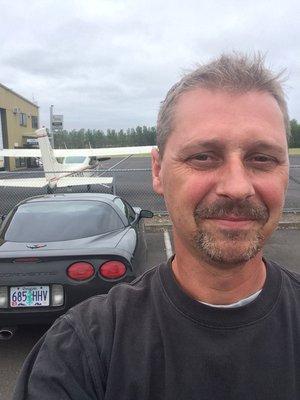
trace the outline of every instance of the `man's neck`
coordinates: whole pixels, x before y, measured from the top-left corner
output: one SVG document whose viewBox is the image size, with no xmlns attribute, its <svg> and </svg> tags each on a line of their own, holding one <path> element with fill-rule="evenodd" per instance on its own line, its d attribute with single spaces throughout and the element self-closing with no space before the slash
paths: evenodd
<svg viewBox="0 0 300 400">
<path fill-rule="evenodd" d="M 175 277 L 179 284 L 188 295 L 195 299 L 203 302 L 217 305 L 231 304 L 249 296 L 262 288 L 266 278 L 266 268 L 260 251 L 254 258 L 245 263 L 238 266 L 228 266 L 224 267 L 211 264 L 190 253 L 179 245 L 176 249 L 176 255 L 172 263 L 172 267 Z"/>
</svg>

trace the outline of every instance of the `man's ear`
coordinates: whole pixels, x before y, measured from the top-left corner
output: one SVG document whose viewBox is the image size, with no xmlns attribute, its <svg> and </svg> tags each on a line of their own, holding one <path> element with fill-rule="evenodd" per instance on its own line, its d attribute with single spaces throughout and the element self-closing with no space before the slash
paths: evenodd
<svg viewBox="0 0 300 400">
<path fill-rule="evenodd" d="M 154 191 L 158 194 L 163 195 L 163 188 L 161 176 L 161 158 L 158 149 L 154 148 L 156 149 L 152 149 L 151 153 L 152 161 L 152 183 Z"/>
</svg>

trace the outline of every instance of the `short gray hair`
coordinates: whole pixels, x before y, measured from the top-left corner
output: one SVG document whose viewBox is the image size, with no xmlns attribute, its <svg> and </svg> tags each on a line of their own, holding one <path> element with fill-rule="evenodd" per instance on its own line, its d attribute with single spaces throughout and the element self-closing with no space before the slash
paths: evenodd
<svg viewBox="0 0 300 400">
<path fill-rule="evenodd" d="M 199 88 L 204 88 L 214 90 L 216 89 L 231 92 L 243 93 L 256 90 L 262 92 L 266 92 L 273 96 L 277 102 L 283 114 L 284 121 L 287 139 L 288 141 L 290 134 L 290 125 L 288 111 L 282 84 L 282 80 L 283 71 L 275 75 L 270 69 L 265 67 L 265 58 L 262 54 L 258 53 L 251 57 L 247 55 L 239 53 L 232 54 L 224 54 L 207 64 L 201 65 L 195 70 L 187 74 L 169 90 L 164 101 L 161 104 L 158 116 L 157 125 L 157 144 L 162 158 L 168 137 L 174 128 L 173 124 L 174 118 L 174 111 L 179 98 L 184 93 Z"/>
</svg>

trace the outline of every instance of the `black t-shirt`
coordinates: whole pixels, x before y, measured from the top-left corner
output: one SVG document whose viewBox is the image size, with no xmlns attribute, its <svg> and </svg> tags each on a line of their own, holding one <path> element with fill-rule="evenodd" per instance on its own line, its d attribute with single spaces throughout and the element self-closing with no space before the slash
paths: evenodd
<svg viewBox="0 0 300 400">
<path fill-rule="evenodd" d="M 57 321 L 35 347 L 25 362 L 15 391 L 14 400 L 55 400 L 95 400 L 156 400 L 160 399 L 171 400 L 267 400 L 300 399 L 300 279 L 298 275 L 290 272 L 272 262 L 268 262 L 265 285 L 259 296 L 251 303 L 238 308 L 220 309 L 201 304 L 186 295 L 177 284 L 169 264 L 163 264 L 150 270 L 132 283 L 117 285 L 108 294 L 92 298 L 75 307 Z"/>
</svg>

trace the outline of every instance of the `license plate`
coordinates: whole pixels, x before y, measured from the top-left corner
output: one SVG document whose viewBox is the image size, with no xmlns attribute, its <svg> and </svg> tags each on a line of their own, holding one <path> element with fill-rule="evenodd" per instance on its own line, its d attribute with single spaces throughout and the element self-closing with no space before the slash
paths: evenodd
<svg viewBox="0 0 300 400">
<path fill-rule="evenodd" d="M 10 287 L 10 307 L 34 307 L 49 306 L 49 302 L 50 294 L 49 286 L 26 286 L 22 287 Z"/>
</svg>

